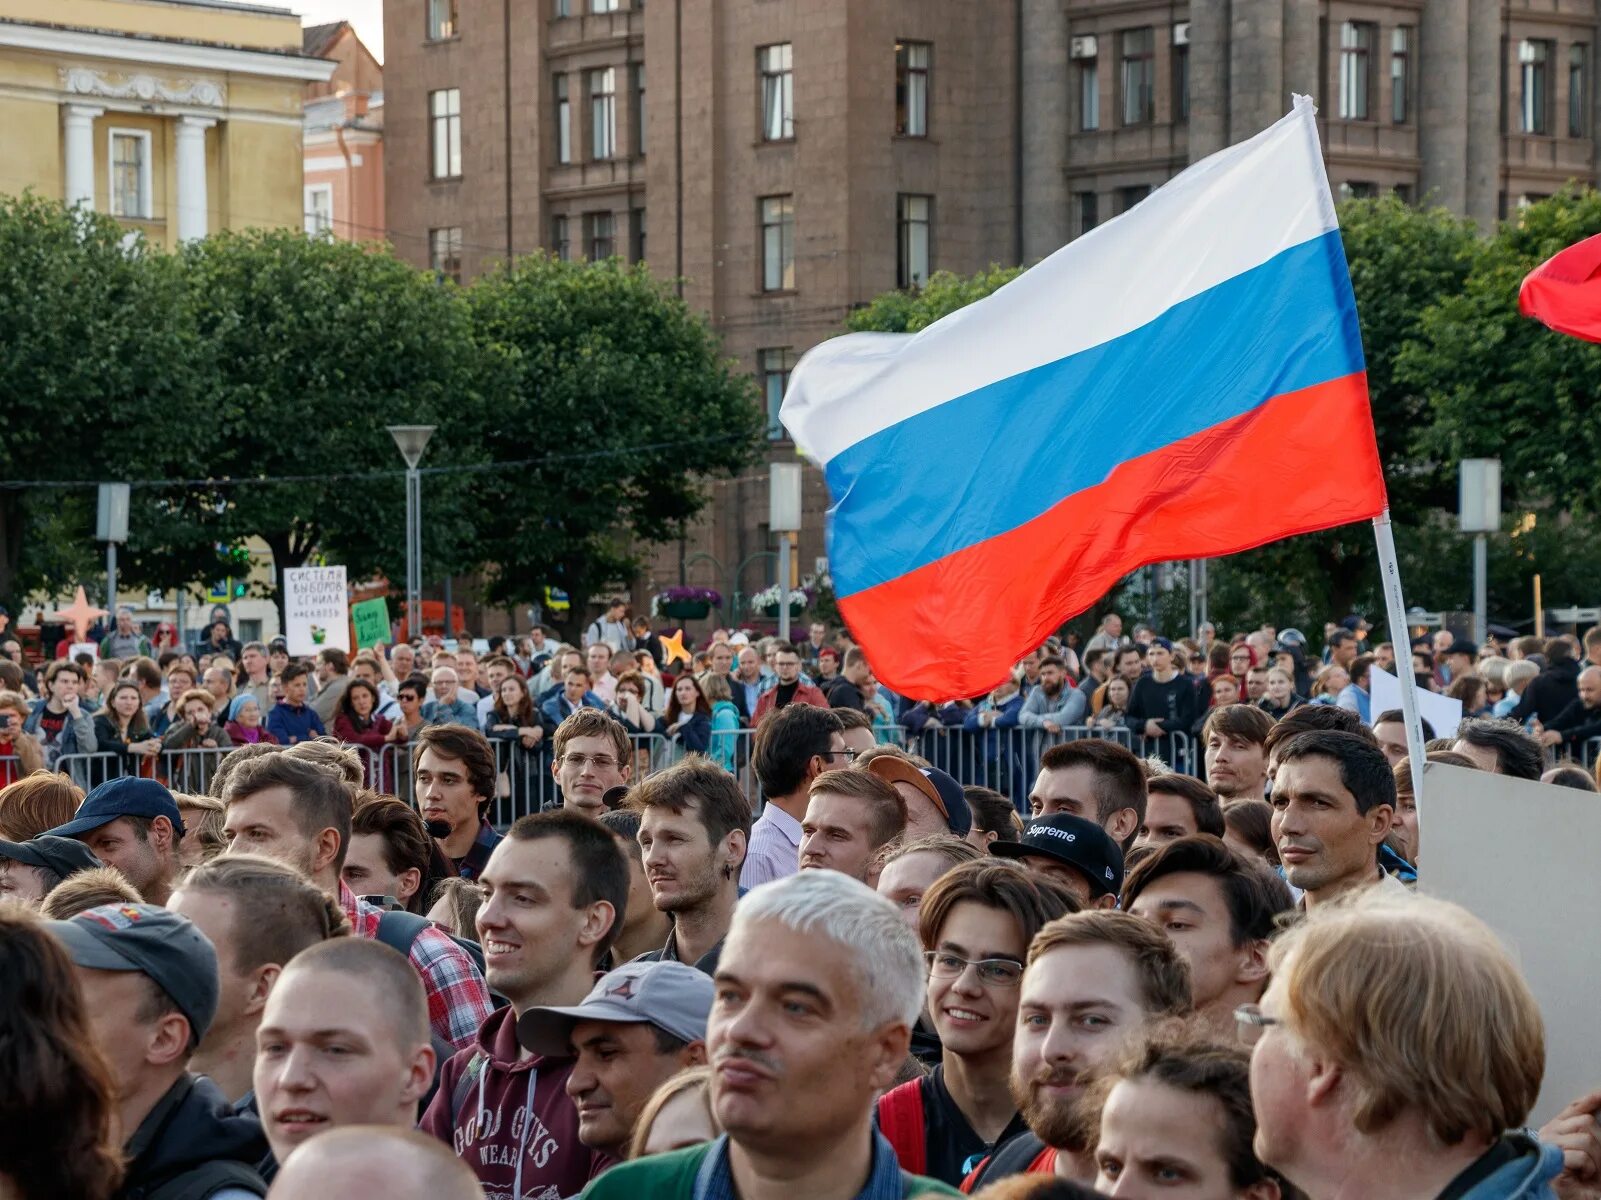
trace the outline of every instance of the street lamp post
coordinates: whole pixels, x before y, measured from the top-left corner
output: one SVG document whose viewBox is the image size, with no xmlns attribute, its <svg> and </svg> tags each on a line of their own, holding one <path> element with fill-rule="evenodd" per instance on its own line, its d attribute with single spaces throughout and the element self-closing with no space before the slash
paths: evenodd
<svg viewBox="0 0 1601 1200">
<path fill-rule="evenodd" d="M 387 427 L 407 465 L 406 482 L 407 631 L 410 638 L 415 638 L 422 633 L 421 607 L 421 488 L 418 464 L 436 428 L 431 425 L 399 425 Z"/>
<path fill-rule="evenodd" d="M 1474 638 L 1482 645 L 1487 637 L 1488 620 L 1487 605 L 1487 533 L 1499 532 L 1501 503 L 1501 465 L 1499 459 L 1463 459 L 1459 469 L 1459 520 L 1462 531 L 1474 534 L 1473 558 Z"/>
<path fill-rule="evenodd" d="M 779 640 L 790 640 L 790 619 L 789 600 L 791 565 L 791 538 L 801 527 L 801 463 L 770 463 L 770 511 L 769 530 L 779 535 L 778 583 L 779 587 Z"/>
</svg>

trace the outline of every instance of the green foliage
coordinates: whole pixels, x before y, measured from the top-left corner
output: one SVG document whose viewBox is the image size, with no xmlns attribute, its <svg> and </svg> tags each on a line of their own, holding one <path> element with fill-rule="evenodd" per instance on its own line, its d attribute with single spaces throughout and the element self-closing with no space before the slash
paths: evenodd
<svg viewBox="0 0 1601 1200">
<path fill-rule="evenodd" d="M 986 296 L 1021 274 L 1022 268 L 993 266 L 970 277 L 960 277 L 948 271 L 936 271 L 921 288 L 883 293 L 865 306 L 850 313 L 845 323 L 849 332 L 874 332 L 915 333 L 950 313 Z"/>
<path fill-rule="evenodd" d="M 705 504 L 704 478 L 748 466 L 761 450 L 763 421 L 752 380 L 737 373 L 702 320 L 642 267 L 611 262 L 584 265 L 536 255 L 490 273 L 467 290 L 475 337 L 492 381 L 478 439 L 490 461 L 535 460 L 528 466 L 478 477 L 472 485 L 487 518 L 479 524 L 477 551 L 491 567 L 486 599 L 499 603 L 529 598 L 546 584 L 563 588 L 572 599 L 571 614 L 583 614 L 589 596 L 610 580 L 628 576 L 640 566 L 641 543 L 674 538 Z"/>
</svg>

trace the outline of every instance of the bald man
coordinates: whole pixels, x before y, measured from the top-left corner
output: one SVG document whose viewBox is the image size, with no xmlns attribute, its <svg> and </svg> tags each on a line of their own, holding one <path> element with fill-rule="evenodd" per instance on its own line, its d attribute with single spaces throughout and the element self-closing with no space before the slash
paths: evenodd
<svg viewBox="0 0 1601 1200">
<path fill-rule="evenodd" d="M 1582 670 L 1577 679 L 1577 697 L 1543 728 L 1538 737 L 1543 745 L 1553 747 L 1564 745 L 1577 756 L 1581 754 L 1590 738 L 1601 737 L 1601 668 L 1592 666 Z"/>
<path fill-rule="evenodd" d="M 261 1121 L 277 1162 L 285 1165 L 302 1144 L 333 1129 L 351 1125 L 387 1125 L 410 1129 L 416 1123 L 419 1102 L 432 1084 L 437 1058 L 430 1039 L 427 999 L 420 980 L 403 955 L 375 941 L 341 937 L 298 953 L 285 967 L 267 1001 L 257 1032 L 254 1084 Z"/>
<path fill-rule="evenodd" d="M 279 1172 L 268 1196 L 273 1200 L 344 1200 L 359 1196 L 381 1196 L 388 1200 L 483 1200 L 484 1193 L 470 1169 L 439 1141 L 413 1131 L 377 1125 L 359 1125 L 333 1130 L 315 1139 Z"/>
</svg>

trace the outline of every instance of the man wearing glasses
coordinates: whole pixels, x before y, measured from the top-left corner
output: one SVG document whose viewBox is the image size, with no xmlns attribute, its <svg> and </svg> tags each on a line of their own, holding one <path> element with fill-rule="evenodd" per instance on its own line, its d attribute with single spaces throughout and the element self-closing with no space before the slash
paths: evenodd
<svg viewBox="0 0 1601 1200">
<path fill-rule="evenodd" d="M 746 889 L 793 874 L 798 870 L 803 818 L 807 809 L 811 784 L 821 773 L 850 765 L 839 717 L 829 709 L 797 703 L 777 711 L 761 724 L 756 734 L 752 765 L 767 803 L 752 827 L 748 851 L 739 884 Z"/>
<path fill-rule="evenodd" d="M 928 889 L 920 909 L 919 933 L 927 964 L 926 1013 L 942 1041 L 942 1059 L 929 1076 L 898 1086 L 878 1101 L 879 1126 L 905 1169 L 955 1186 L 1002 1141 L 1028 1132 L 1009 1088 L 1014 1033 L 1027 946 L 1046 923 L 1077 910 L 1077 902 L 1054 881 L 1031 875 L 1008 863 L 982 859 L 953 868 Z"/>
<path fill-rule="evenodd" d="M 627 786 L 632 772 L 631 747 L 624 727 L 599 708 L 581 707 L 572 712 L 556 729 L 553 740 L 552 774 L 561 791 L 563 807 L 596 818 L 607 810 L 603 797 L 611 788 Z"/>
</svg>

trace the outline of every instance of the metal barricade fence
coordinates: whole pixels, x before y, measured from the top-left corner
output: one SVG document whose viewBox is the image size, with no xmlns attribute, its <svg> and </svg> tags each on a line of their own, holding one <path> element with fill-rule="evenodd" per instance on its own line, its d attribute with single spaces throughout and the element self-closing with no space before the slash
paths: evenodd
<svg viewBox="0 0 1601 1200">
<path fill-rule="evenodd" d="M 81 788 L 86 792 L 107 781 L 125 774 L 123 761 L 124 755 L 112 752 L 78 753 L 60 755 L 50 769 L 65 773 Z"/>
<path fill-rule="evenodd" d="M 153 777 L 163 780 L 171 791 L 194 794 L 207 794 L 213 777 L 221 761 L 234 747 L 203 747 L 162 750 L 150 761 L 154 769 Z M 123 758 L 123 774 L 151 775 L 138 760 L 128 761 L 127 756 L 118 756 Z"/>
<path fill-rule="evenodd" d="M 1594 771 L 1598 758 L 1601 758 L 1601 737 L 1587 739 L 1580 748 L 1579 760 L 1585 769 Z"/>
</svg>

